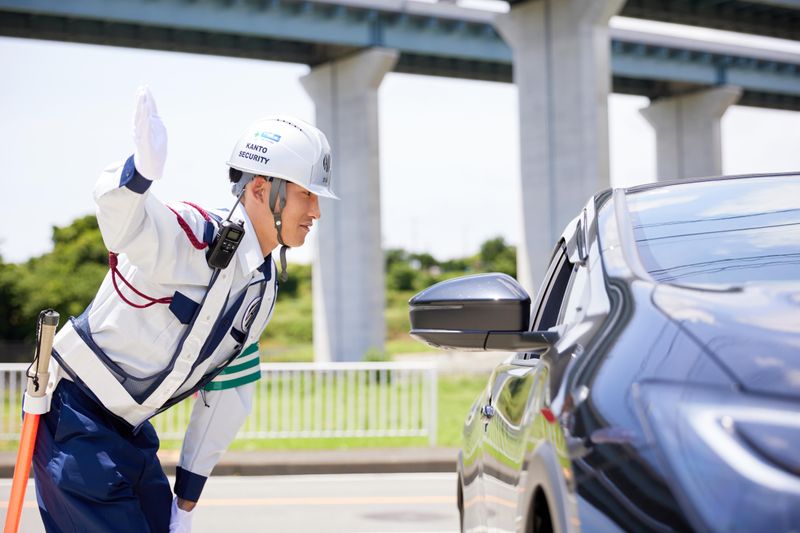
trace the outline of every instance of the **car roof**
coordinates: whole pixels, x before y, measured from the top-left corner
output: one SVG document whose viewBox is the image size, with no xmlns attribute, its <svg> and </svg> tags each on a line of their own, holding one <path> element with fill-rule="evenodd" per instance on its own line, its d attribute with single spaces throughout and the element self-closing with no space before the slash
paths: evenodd
<svg viewBox="0 0 800 533">
<path fill-rule="evenodd" d="M 664 187 L 692 183 L 718 181 L 747 178 L 795 176 L 800 177 L 800 171 L 790 171 L 786 172 L 766 173 L 756 173 L 732 175 L 710 176 L 679 179 L 673 179 L 638 185 L 621 189 L 628 193 L 639 192 Z"/>
</svg>

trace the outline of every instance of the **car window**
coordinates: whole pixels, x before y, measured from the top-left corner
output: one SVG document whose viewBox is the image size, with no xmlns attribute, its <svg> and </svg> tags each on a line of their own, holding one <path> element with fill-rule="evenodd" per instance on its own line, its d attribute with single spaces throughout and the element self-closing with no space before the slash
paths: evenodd
<svg viewBox="0 0 800 533">
<path fill-rule="evenodd" d="M 627 203 L 637 250 L 643 266 L 656 281 L 666 283 L 709 285 L 715 284 L 734 285 L 756 282 L 800 281 L 800 178 L 796 176 L 772 176 L 683 183 L 643 190 L 631 189 L 627 194 Z"/>
<path fill-rule="evenodd" d="M 575 322 L 582 309 L 585 304 L 585 294 L 588 287 L 588 270 L 584 267 L 576 264 L 574 266 L 559 315 L 556 325 L 565 324 L 571 324 Z"/>
<path fill-rule="evenodd" d="M 563 245 L 555 256 L 548 271 L 549 278 L 547 284 L 543 285 L 544 293 L 540 299 L 532 326 L 533 331 L 545 330 L 556 325 L 558 320 L 563 298 L 567 289 L 572 271 L 572 266 L 567 259 Z"/>
</svg>

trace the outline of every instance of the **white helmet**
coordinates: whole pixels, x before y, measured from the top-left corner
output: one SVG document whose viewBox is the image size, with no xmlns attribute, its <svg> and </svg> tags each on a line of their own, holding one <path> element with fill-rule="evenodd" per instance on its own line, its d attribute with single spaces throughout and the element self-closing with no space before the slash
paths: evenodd
<svg viewBox="0 0 800 533">
<path fill-rule="evenodd" d="M 315 127 L 301 120 L 287 116 L 274 116 L 261 119 L 250 125 L 239 139 L 228 162 L 229 166 L 244 173 L 282 179 L 294 183 L 319 196 L 338 199 L 331 187 L 331 150 L 325 134 Z"/>
</svg>

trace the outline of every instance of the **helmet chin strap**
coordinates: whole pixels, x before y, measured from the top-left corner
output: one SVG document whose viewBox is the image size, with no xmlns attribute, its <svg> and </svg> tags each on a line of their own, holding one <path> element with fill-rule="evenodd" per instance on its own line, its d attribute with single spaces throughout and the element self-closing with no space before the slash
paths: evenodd
<svg viewBox="0 0 800 533">
<path fill-rule="evenodd" d="M 282 179 L 269 177 L 269 180 L 272 184 L 269 199 L 269 207 L 274 219 L 274 225 L 276 229 L 278 241 L 281 245 L 280 256 L 281 273 L 279 278 L 281 282 L 286 282 L 288 279 L 286 256 L 286 252 L 289 247 L 283 240 L 282 235 L 282 225 L 281 216 L 286 204 L 286 181 Z M 280 200 L 280 209 L 276 210 L 278 202 Z"/>
</svg>

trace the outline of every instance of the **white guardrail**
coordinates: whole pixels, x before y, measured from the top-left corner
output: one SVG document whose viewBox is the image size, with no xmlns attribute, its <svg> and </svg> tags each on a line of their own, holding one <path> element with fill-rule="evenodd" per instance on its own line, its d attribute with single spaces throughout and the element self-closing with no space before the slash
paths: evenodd
<svg viewBox="0 0 800 533">
<path fill-rule="evenodd" d="M 435 446 L 437 429 L 437 369 L 435 363 L 387 362 L 358 362 L 350 363 L 261 363 L 262 376 L 257 384 L 252 412 L 238 434 L 238 438 L 268 439 L 293 438 L 382 437 L 427 437 L 430 446 Z M 0 398 L 3 402 L 0 417 L 0 440 L 13 441 L 19 438 L 21 427 L 21 403 L 26 384 L 25 371 L 29 365 L 22 363 L 1 363 L 0 368 Z M 151 420 L 162 440 L 182 439 L 194 401 L 203 401 L 194 395 Z"/>
</svg>

